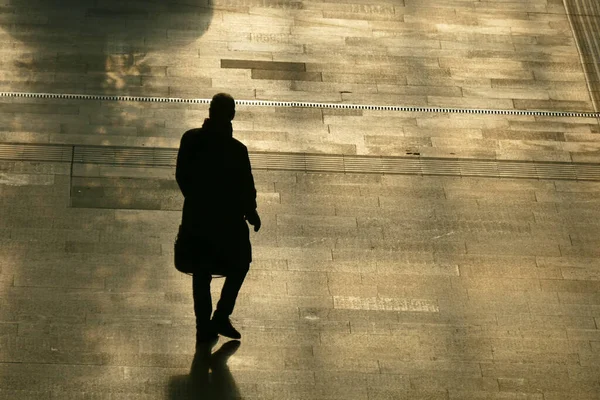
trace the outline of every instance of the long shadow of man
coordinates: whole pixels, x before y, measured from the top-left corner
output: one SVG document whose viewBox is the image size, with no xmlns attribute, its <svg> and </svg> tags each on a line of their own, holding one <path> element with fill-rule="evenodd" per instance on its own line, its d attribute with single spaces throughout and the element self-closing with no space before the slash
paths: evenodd
<svg viewBox="0 0 600 400">
<path fill-rule="evenodd" d="M 211 355 L 212 343 L 204 343 L 198 344 L 190 372 L 189 376 L 177 376 L 172 378 L 169 387 L 169 400 L 185 400 L 189 399 L 216 400 L 232 400 L 241 398 L 239 391 L 227 364 L 227 360 L 236 352 L 240 345 L 240 341 L 232 340 L 222 345 L 220 349 Z"/>
</svg>

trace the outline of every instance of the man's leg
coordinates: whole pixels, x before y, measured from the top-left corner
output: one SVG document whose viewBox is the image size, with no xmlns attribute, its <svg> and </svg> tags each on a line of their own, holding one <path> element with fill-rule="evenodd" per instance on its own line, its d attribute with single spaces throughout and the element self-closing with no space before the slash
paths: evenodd
<svg viewBox="0 0 600 400">
<path fill-rule="evenodd" d="M 214 337 L 214 333 L 211 328 L 212 301 L 211 297 L 210 286 L 212 276 L 208 273 L 193 274 L 193 291 L 194 309 L 196 320 L 196 336 L 198 341 L 206 341 L 211 339 Z"/>
<path fill-rule="evenodd" d="M 245 265 L 235 270 L 235 272 L 231 273 L 226 277 L 221 293 L 220 299 L 217 305 L 213 318 L 214 325 L 218 333 L 231 338 L 237 339 L 241 338 L 240 333 L 230 324 L 229 317 L 233 312 L 238 295 L 249 269 L 249 265 Z"/>
</svg>

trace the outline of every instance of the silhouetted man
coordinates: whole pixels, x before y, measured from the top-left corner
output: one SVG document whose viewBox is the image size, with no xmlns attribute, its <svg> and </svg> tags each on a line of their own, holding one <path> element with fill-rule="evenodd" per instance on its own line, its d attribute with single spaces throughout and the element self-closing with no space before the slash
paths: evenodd
<svg viewBox="0 0 600 400">
<path fill-rule="evenodd" d="M 193 275 L 193 293 L 198 342 L 212 341 L 220 334 L 238 340 L 242 335 L 231 325 L 229 318 L 233 311 L 238 294 L 248 271 L 252 256 L 247 221 L 258 231 L 262 224 L 256 209 L 256 193 L 247 148 L 240 142 L 232 137 L 232 121 L 235 115 L 235 101 L 229 94 L 219 93 L 212 98 L 209 111 L 209 118 L 205 120 L 202 128 L 189 130 L 182 137 L 177 160 L 176 179 L 184 197 L 184 202 L 181 229 L 193 237 L 193 243 L 197 246 L 198 266 Z M 226 276 L 220 298 L 211 321 L 212 307 L 210 285 L 215 268 Z"/>
</svg>

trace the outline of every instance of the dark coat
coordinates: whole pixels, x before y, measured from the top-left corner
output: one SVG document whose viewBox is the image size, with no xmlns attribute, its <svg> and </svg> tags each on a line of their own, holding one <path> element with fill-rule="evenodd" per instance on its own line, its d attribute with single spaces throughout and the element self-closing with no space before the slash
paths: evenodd
<svg viewBox="0 0 600 400">
<path fill-rule="evenodd" d="M 252 259 L 248 225 L 244 218 L 256 209 L 256 191 L 247 149 L 245 145 L 233 138 L 231 124 L 217 125 L 207 118 L 202 128 L 189 130 L 182 137 L 177 159 L 176 179 L 184 198 L 182 221 L 182 230 L 194 236 L 201 254 L 211 260 L 217 260 L 221 263 L 237 263 L 248 264 Z"/>
</svg>

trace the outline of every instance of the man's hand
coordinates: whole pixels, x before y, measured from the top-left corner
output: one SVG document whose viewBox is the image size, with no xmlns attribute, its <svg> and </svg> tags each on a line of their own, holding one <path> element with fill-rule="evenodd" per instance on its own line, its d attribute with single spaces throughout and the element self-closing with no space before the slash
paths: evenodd
<svg viewBox="0 0 600 400">
<path fill-rule="evenodd" d="M 246 216 L 246 220 L 252 225 L 253 225 L 255 233 L 256 232 L 258 232 L 261 226 L 261 220 L 256 210 L 253 210 L 252 212 L 247 215 Z"/>
</svg>

